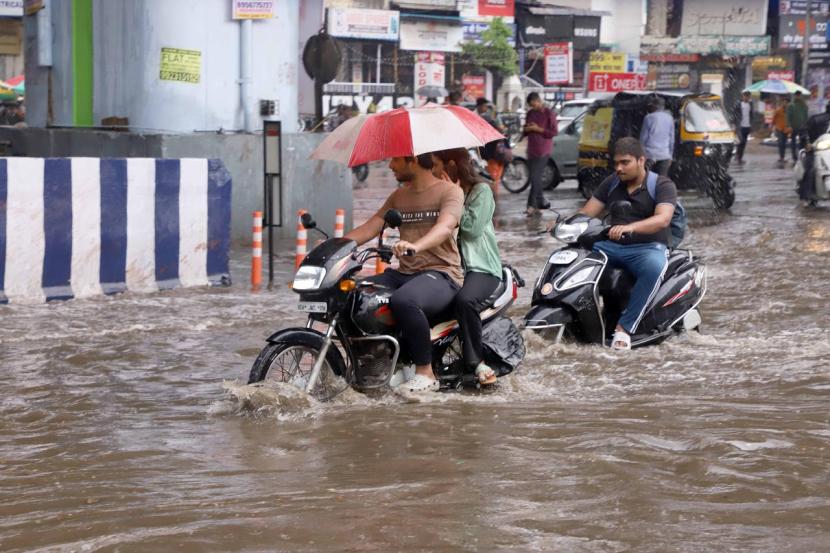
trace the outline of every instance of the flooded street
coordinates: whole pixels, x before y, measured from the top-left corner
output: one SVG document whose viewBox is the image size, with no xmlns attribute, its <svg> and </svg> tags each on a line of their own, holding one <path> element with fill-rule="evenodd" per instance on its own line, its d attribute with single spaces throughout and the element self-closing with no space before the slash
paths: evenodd
<svg viewBox="0 0 830 553">
<path fill-rule="evenodd" d="M 0 551 L 240 551 L 333 552 L 337 551 L 776 552 L 830 552 L 830 320 L 827 303 L 830 274 L 830 210 L 798 208 L 791 169 L 776 169 L 773 148 L 753 147 L 746 166 L 732 169 L 739 186 L 732 214 L 715 214 L 708 199 L 684 198 L 691 220 L 685 245 L 706 259 L 710 288 L 701 306 L 703 331 L 623 355 L 597 346 L 551 345 L 527 334 L 528 355 L 520 368 L 489 394 L 438 394 L 416 405 L 346 393 L 329 405 L 310 404 L 302 396 L 238 399 L 252 363 L 271 331 L 305 320 L 292 309 L 297 297 L 287 287 L 294 246 L 283 246 L 277 290 L 253 294 L 247 289 L 248 251 L 234 253 L 234 286 L 31 305 L 0 305 Z M 556 242 L 522 214 L 526 195 L 501 192 L 498 220 L 501 255 L 516 266 L 528 283 L 510 313 L 518 321 L 528 308 L 532 284 Z M 562 212 L 574 211 L 583 202 L 571 180 L 546 196 Z M 379 205 L 388 188 L 358 191 L 356 221 Z"/>
</svg>

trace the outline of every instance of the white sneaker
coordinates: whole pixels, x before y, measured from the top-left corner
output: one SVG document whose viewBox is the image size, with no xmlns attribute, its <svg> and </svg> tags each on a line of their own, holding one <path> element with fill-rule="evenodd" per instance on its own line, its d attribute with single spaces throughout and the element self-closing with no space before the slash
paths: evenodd
<svg viewBox="0 0 830 553">
<path fill-rule="evenodd" d="M 436 379 L 431 379 L 423 375 L 416 374 L 412 379 L 401 384 L 396 387 L 394 391 L 401 393 L 410 394 L 414 393 L 437 392 L 441 386 Z"/>
</svg>

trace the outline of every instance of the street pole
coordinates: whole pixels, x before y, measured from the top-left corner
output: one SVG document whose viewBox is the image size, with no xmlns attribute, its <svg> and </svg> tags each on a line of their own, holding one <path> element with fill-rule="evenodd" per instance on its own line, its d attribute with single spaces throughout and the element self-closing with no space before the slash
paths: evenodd
<svg viewBox="0 0 830 553">
<path fill-rule="evenodd" d="M 805 27 L 802 56 L 801 84 L 807 89 L 807 83 L 808 67 L 810 44 L 809 46 L 810 28 L 810 21 L 812 0 L 807 0 L 805 14 Z"/>
</svg>

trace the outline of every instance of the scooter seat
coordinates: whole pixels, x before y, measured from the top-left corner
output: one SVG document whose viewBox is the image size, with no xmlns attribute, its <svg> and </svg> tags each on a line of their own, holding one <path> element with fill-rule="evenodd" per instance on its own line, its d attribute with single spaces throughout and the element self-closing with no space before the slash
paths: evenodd
<svg viewBox="0 0 830 553">
<path fill-rule="evenodd" d="M 691 253 L 687 250 L 675 249 L 677 250 L 671 250 L 669 255 L 668 266 L 664 278 L 677 272 L 677 271 L 682 265 L 691 260 Z"/>
</svg>

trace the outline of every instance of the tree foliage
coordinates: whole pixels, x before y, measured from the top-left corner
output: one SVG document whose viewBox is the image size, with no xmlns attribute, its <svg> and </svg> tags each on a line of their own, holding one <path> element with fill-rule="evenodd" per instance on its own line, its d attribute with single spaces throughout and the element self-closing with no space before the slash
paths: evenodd
<svg viewBox="0 0 830 553">
<path fill-rule="evenodd" d="M 508 41 L 512 34 L 512 29 L 499 18 L 495 18 L 490 23 L 488 27 L 481 35 L 481 43 L 466 42 L 462 44 L 462 52 L 472 63 L 483 67 L 502 76 L 514 75 L 517 71 L 517 54 L 514 48 Z"/>
</svg>

